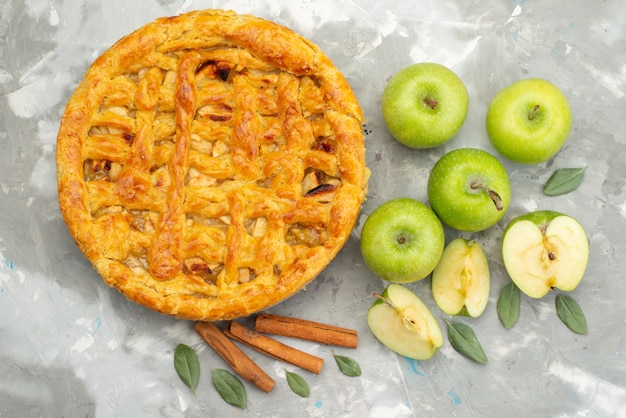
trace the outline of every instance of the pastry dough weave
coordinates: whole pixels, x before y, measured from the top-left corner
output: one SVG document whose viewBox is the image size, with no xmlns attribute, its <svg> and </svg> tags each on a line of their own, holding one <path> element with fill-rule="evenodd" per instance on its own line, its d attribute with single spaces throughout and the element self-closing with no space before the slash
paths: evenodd
<svg viewBox="0 0 626 418">
<path fill-rule="evenodd" d="M 58 191 L 61 211 L 75 242 L 105 280 L 133 301 L 160 312 L 187 319 L 212 321 L 249 315 L 281 301 L 303 288 L 327 266 L 350 236 L 366 193 L 367 176 L 361 110 L 346 80 L 317 46 L 285 27 L 263 19 L 227 11 L 203 10 L 154 21 L 118 41 L 92 64 L 66 106 L 57 141 Z"/>
</svg>

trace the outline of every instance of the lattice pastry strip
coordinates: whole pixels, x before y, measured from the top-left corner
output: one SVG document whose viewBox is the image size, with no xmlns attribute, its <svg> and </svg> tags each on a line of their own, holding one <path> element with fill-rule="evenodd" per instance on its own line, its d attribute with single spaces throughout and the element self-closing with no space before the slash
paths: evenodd
<svg viewBox="0 0 626 418">
<path fill-rule="evenodd" d="M 67 105 L 56 145 L 60 206 L 72 237 L 108 284 L 120 290 L 127 297 L 157 311 L 188 319 L 215 320 L 244 316 L 266 308 L 294 294 L 314 278 L 329 263 L 350 236 L 366 191 L 367 171 L 365 167 L 361 109 L 344 78 L 318 47 L 286 28 L 261 19 L 228 12 L 208 10 L 157 20 L 120 40 L 93 63 Z"/>
</svg>

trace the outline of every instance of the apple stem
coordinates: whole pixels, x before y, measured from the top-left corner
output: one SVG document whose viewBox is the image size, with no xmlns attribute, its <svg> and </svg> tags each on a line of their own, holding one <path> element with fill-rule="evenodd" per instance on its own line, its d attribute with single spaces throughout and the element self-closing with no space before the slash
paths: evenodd
<svg viewBox="0 0 626 418">
<path fill-rule="evenodd" d="M 528 119 L 532 121 L 534 119 L 538 112 L 540 108 L 540 105 L 536 104 L 531 111 L 528 116 Z"/>
<path fill-rule="evenodd" d="M 480 189 L 486 191 L 489 196 L 493 202 L 495 206 L 498 211 L 502 211 L 504 208 L 502 200 L 498 193 L 491 189 L 486 186 L 485 184 L 481 183 L 472 183 L 470 187 L 475 190 Z"/>
<path fill-rule="evenodd" d="M 416 325 L 415 321 L 405 317 L 397 307 L 387 298 L 377 293 L 373 293 L 373 294 L 376 298 L 380 299 L 385 303 L 389 305 L 389 306 L 400 314 L 404 322 L 410 324 L 410 326 L 415 327 Z"/>
<path fill-rule="evenodd" d="M 431 108 L 433 110 L 435 110 L 438 105 L 438 101 L 437 100 L 430 97 L 427 97 L 423 99 L 423 103 L 427 106 Z"/>
<path fill-rule="evenodd" d="M 387 298 L 378 293 L 373 293 L 373 296 L 381 300 L 387 304 L 394 309 L 398 310 L 397 309 L 393 303 Z"/>
</svg>

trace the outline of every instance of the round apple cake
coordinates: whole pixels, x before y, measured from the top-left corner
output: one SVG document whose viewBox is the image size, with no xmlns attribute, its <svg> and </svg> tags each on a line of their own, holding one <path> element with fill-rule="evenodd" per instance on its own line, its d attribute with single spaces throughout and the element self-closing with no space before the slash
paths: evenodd
<svg viewBox="0 0 626 418">
<path fill-rule="evenodd" d="M 76 244 L 107 283 L 131 300 L 162 313 L 186 319 L 214 321 L 246 316 L 282 301 L 302 289 L 326 267 L 350 237 L 366 193 L 368 171 L 366 167 L 362 111 L 346 79 L 319 47 L 290 29 L 267 20 L 230 11 L 204 10 L 155 20 L 124 37 L 94 61 L 69 100 L 61 122 L 56 151 L 58 190 L 61 213 Z"/>
</svg>

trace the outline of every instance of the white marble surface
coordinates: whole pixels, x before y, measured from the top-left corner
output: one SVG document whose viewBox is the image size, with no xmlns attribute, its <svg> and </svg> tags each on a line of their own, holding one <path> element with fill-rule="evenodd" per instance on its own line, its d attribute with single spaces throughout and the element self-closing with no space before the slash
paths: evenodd
<svg viewBox="0 0 626 418">
<path fill-rule="evenodd" d="M 626 416 L 626 237 L 626 146 L 626 33 L 626 13 L 621 2 L 610 0 L 566 1 L 562 0 L 316 1 L 85 0 L 1 0 L 0 5 L 0 331 L 0 416 L 13 417 L 290 417 L 294 416 L 331 417 L 487 417 L 510 416 L 593 417 Z M 368 165 L 373 173 L 362 219 L 375 207 L 391 197 L 408 196 L 426 201 L 426 179 L 434 161 L 446 151 L 467 145 L 494 151 L 486 138 L 484 119 L 490 98 L 500 89 L 522 77 L 545 77 L 559 86 L 569 98 L 574 116 L 573 129 L 566 145 L 555 158 L 541 165 L 521 166 L 502 160 L 510 173 L 514 195 L 510 210 L 500 224 L 480 234 L 464 234 L 481 242 L 487 250 L 492 270 L 492 290 L 487 312 L 477 319 L 460 319 L 474 328 L 490 360 L 486 365 L 475 364 L 457 354 L 447 342 L 432 360 L 419 362 L 397 356 L 380 345 L 369 332 L 365 318 L 374 291 L 381 291 L 385 284 L 364 268 L 358 247 L 359 225 L 340 256 L 303 292 L 273 308 L 272 312 L 318 320 L 357 329 L 361 339 L 357 350 L 335 349 L 358 360 L 364 372 L 360 378 L 346 378 L 335 368 L 330 347 L 297 341 L 289 343 L 327 359 L 321 375 L 301 373 L 311 385 L 311 398 L 301 398 L 289 391 L 284 378 L 284 364 L 249 352 L 277 381 L 277 387 L 268 395 L 247 384 L 249 405 L 242 411 L 221 401 L 210 381 L 210 370 L 225 365 L 195 334 L 190 323 L 156 314 L 132 303 L 105 285 L 80 253 L 67 233 L 57 205 L 54 160 L 56 134 L 65 103 L 90 62 L 120 37 L 154 18 L 202 8 L 227 8 L 268 18 L 298 31 L 320 45 L 347 76 L 361 102 L 367 118 Z M 588 232 L 591 244 L 591 260 L 583 283 L 572 293 L 587 314 L 589 335 L 574 335 L 556 318 L 553 293 L 542 300 L 522 299 L 520 320 L 512 330 L 505 330 L 498 321 L 494 302 L 507 279 L 499 252 L 502 229 L 513 216 L 534 209 L 558 209 L 578 218 Z M 394 142 L 385 130 L 378 105 L 386 80 L 401 67 L 417 61 L 435 61 L 451 67 L 466 83 L 471 102 L 467 121 L 458 136 L 441 148 L 424 151 L 410 150 Z M 198 353 L 203 368 L 197 396 L 193 396 L 174 373 L 173 350 L 180 341 L 192 346 Z M 584 183 L 573 194 L 552 198 L 544 196 L 540 190 L 554 169 L 588 165 Z M 432 308 L 443 327 L 443 315 L 434 304 L 427 279 L 410 286 Z M 460 234 L 447 230 L 448 239 Z"/>
</svg>

